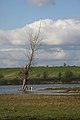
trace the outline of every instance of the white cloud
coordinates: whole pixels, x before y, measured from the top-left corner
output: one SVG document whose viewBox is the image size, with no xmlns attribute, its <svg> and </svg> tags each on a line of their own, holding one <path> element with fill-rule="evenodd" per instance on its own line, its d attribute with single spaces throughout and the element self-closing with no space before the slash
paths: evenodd
<svg viewBox="0 0 80 120">
<path fill-rule="evenodd" d="M 44 19 L 46 20 L 42 20 L 41 25 L 41 34 L 40 32 L 42 39 L 43 37 L 43 43 L 50 45 L 54 45 L 67 44 L 78 44 L 76 43 L 80 44 L 80 21 L 78 22 L 75 21 L 77 20 L 70 19 L 58 20 L 54 21 L 49 19 Z M 11 30 L 7 31 L 3 30 L 0 30 L 0 45 L 8 44 L 9 45 L 23 45 L 27 42 L 28 44 L 29 40 L 28 42 L 28 36 L 27 32 L 31 32 L 35 34 L 38 30 L 40 23 L 40 21 L 37 21 L 31 24 L 27 25 L 24 27 L 20 29 Z"/>
<path fill-rule="evenodd" d="M 37 56 L 41 61 L 45 61 L 46 64 L 46 60 L 47 60 L 49 64 L 50 59 L 54 61 L 55 65 L 56 64 L 62 63 L 61 60 L 63 61 L 64 60 L 68 61 L 68 65 L 70 63 L 71 65 L 71 60 L 74 61 L 73 64 L 80 64 L 79 59 L 80 61 L 80 20 L 72 19 L 63 19 L 56 20 L 46 19 L 41 21 L 41 28 L 40 37 L 43 38 L 42 44 L 43 46 L 43 48 L 42 48 L 38 51 Z M 23 54 L 26 54 L 25 48 L 28 47 L 29 43 L 28 35 L 27 32 L 32 33 L 33 33 L 34 36 L 36 32 L 37 34 L 38 28 L 39 30 L 40 21 L 35 21 L 35 22 L 31 24 L 27 24 L 27 25 L 20 29 L 8 30 L 9 31 L 1 30 L 0 31 L 0 58 L 1 62 L 0 63 L 0 67 L 5 65 L 8 66 L 10 62 L 10 66 L 12 65 L 17 66 L 19 60 L 20 64 L 24 64 L 25 59 L 26 61 L 26 56 Z M 9 61 L 11 61 L 7 64 L 6 60 Z M 58 62 L 56 61 L 57 59 L 58 61 Z M 60 63 L 59 61 L 60 59 Z"/>
<path fill-rule="evenodd" d="M 34 5 L 40 7 L 52 5 L 54 4 L 54 0 L 27 0 L 28 3 L 32 5 Z"/>
<path fill-rule="evenodd" d="M 6 48 L 1 48 L 0 51 L 1 52 L 7 51 L 5 52 L 12 51 L 17 51 L 15 52 L 20 51 L 18 52 L 22 51 L 25 52 L 25 49 L 23 48 L 18 49 L 20 48 L 10 48 L 4 49 Z"/>
<path fill-rule="evenodd" d="M 73 44 L 80 43 L 80 22 L 78 23 L 76 23 L 76 21 L 71 19 L 68 19 L 64 20 L 60 20 L 54 21 L 50 20 L 46 21 L 48 22 L 44 21 L 45 22 L 45 26 L 43 26 L 44 28 L 42 31 L 43 35 L 46 40 L 46 41 L 44 39 L 44 44 L 46 42 L 46 43 L 51 45 L 51 44 L 55 45 L 53 44 L 57 45 L 62 44 Z"/>
</svg>

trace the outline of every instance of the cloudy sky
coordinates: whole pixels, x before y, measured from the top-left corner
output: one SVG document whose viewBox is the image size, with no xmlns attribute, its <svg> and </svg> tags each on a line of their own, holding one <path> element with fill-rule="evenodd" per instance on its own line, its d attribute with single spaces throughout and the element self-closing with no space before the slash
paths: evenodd
<svg viewBox="0 0 80 120">
<path fill-rule="evenodd" d="M 41 20 L 41 27 L 40 38 L 42 38 L 41 45 L 40 49 L 37 51 L 35 57 L 36 65 L 62 65 L 65 63 L 68 65 L 79 65 L 80 67 L 80 0 L 0 0 L 0 67 L 12 67 L 23 66 L 26 62 L 27 64 L 27 54 L 29 46 L 29 42 L 28 35 L 27 33 L 32 31 L 33 34 L 36 34 L 38 30 L 40 23 L 40 18 Z"/>
</svg>

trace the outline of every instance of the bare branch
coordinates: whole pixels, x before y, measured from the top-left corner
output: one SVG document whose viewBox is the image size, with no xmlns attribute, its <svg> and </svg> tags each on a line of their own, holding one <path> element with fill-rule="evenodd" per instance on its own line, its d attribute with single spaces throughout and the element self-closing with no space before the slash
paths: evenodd
<svg viewBox="0 0 80 120">
<path fill-rule="evenodd" d="M 35 35 L 29 32 L 27 32 L 28 36 L 29 43 L 30 47 L 30 50 L 27 55 L 28 60 L 28 64 L 26 64 L 26 66 L 24 68 L 24 76 L 23 85 L 23 89 L 24 89 L 27 82 L 27 77 L 28 79 L 30 69 L 32 64 L 33 64 L 34 57 L 35 55 L 35 50 L 36 52 L 41 45 L 40 43 L 42 39 L 40 39 L 40 35 L 41 25 L 41 19 L 40 22 L 39 28 L 37 33 L 35 33 Z"/>
</svg>

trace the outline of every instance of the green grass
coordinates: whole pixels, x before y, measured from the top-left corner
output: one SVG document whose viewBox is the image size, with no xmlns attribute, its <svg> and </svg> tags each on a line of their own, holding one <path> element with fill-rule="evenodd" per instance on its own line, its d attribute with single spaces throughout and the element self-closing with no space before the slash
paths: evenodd
<svg viewBox="0 0 80 120">
<path fill-rule="evenodd" d="M 1 72 L 4 76 L 4 79 L 14 79 L 18 74 L 20 70 L 20 68 L 0 68 L 0 74 Z"/>
<path fill-rule="evenodd" d="M 42 73 L 46 71 L 47 72 L 51 72 L 49 73 L 53 72 L 55 73 L 62 72 L 63 73 L 67 70 L 72 70 L 74 72 L 79 73 L 80 71 L 80 67 L 76 66 L 68 66 L 64 67 L 60 66 L 62 67 L 57 66 L 55 67 L 35 67 L 33 68 L 34 72 L 35 74 L 35 72 L 40 73 Z"/>
<path fill-rule="evenodd" d="M 68 66 L 64 67 L 34 67 L 32 68 L 30 73 L 29 78 L 32 79 L 32 83 L 35 83 L 35 81 L 39 81 L 40 82 L 41 81 L 42 83 L 44 74 L 45 72 L 47 75 L 47 79 L 43 81 L 50 80 L 51 77 L 52 82 L 54 79 L 54 82 L 57 81 L 59 74 L 59 73 L 63 74 L 61 75 L 64 76 L 65 72 L 68 70 L 72 71 L 74 73 L 75 77 L 75 79 L 78 79 L 79 81 L 80 75 L 80 67 L 74 66 Z M 4 82 L 5 81 L 9 81 L 7 82 L 14 81 L 16 82 L 17 79 L 19 82 L 19 78 L 20 68 L 0 68 L 0 73 L 3 74 L 4 78 L 0 79 L 0 81 Z M 79 77 L 76 77 L 77 76 Z"/>
<path fill-rule="evenodd" d="M 44 72 L 47 72 L 48 74 L 48 76 L 57 76 L 60 71 L 63 75 L 65 71 L 70 70 L 76 74 L 79 74 L 80 76 L 80 67 L 75 66 L 77 67 L 73 66 L 69 66 L 67 67 L 34 67 L 31 69 L 31 73 L 30 76 L 32 77 L 36 77 L 40 74 L 41 75 L 43 75 Z M 16 76 L 14 75 L 16 75 L 20 72 L 20 68 L 0 68 L 0 72 L 3 73 L 5 78 L 14 77 Z"/>
<path fill-rule="evenodd" d="M 0 120 L 80 120 L 80 96 L 57 96 L 43 95 L 39 95 L 23 94 L 19 94 L 17 95 L 0 95 Z"/>
</svg>

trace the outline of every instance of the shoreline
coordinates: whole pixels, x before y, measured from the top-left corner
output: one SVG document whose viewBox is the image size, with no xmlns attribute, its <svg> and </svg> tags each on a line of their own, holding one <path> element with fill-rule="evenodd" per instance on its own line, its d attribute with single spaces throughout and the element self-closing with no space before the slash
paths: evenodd
<svg viewBox="0 0 80 120">
<path fill-rule="evenodd" d="M 44 85 L 49 84 L 80 84 L 80 81 L 76 82 L 45 82 L 35 83 L 37 82 L 33 83 L 29 83 L 26 85 L 39 85 L 46 84 Z M 11 82 L 13 83 L 9 82 L 4 83 L 6 82 L 0 82 L 0 86 L 5 85 L 22 85 L 21 81 L 20 83 Z"/>
</svg>

